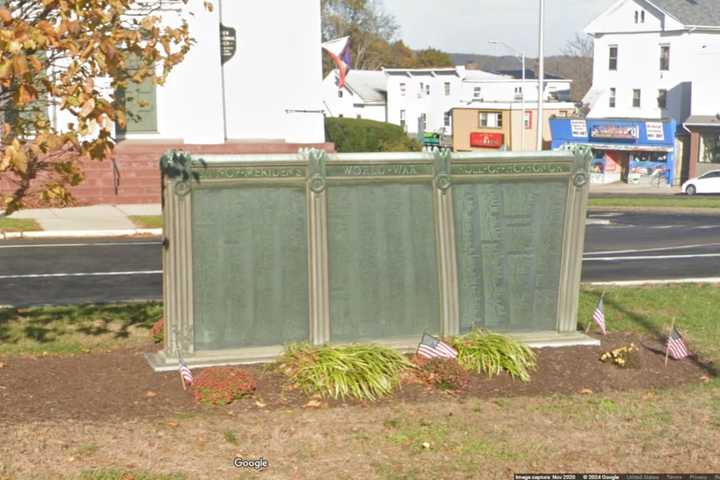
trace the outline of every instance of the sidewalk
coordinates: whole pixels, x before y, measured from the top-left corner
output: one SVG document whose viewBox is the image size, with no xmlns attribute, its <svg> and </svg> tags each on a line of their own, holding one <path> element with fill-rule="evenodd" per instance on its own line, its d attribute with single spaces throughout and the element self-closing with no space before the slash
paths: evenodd
<svg viewBox="0 0 720 480">
<path fill-rule="evenodd" d="M 666 186 L 659 187 L 648 185 L 633 185 L 619 182 L 608 184 L 590 184 L 590 195 L 596 195 L 600 196 L 605 195 L 631 196 L 638 195 L 679 195 L 681 191 L 679 186 L 670 187 Z"/>
<path fill-rule="evenodd" d="M 138 228 L 129 217 L 134 216 L 161 216 L 161 204 L 140 204 L 136 205 L 100 205 L 84 207 L 22 210 L 11 215 L 7 218 L 34 220 L 43 231 L 9 232 L 0 232 L 0 239 L 25 238 L 41 238 L 60 237 L 69 238 L 92 237 L 104 237 L 146 235 L 160 236 L 163 230 L 159 228 Z"/>
</svg>

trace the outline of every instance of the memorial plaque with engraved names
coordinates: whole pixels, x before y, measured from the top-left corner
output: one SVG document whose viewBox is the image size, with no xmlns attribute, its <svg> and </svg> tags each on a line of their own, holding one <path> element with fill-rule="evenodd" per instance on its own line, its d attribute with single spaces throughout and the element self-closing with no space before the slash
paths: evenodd
<svg viewBox="0 0 720 480">
<path fill-rule="evenodd" d="M 309 336 L 308 303 L 307 218 L 304 188 L 280 187 L 245 187 L 222 189 L 202 189 L 193 191 L 193 249 L 194 327 L 195 349 L 199 351 L 275 345 L 297 341 L 306 341 Z"/>
<path fill-rule="evenodd" d="M 387 183 L 338 186 L 330 186 L 328 190 L 328 226 L 331 338 L 333 342 L 416 337 L 425 330 L 437 333 L 442 329 L 439 308 L 432 192 L 431 185 Z"/>
<path fill-rule="evenodd" d="M 455 184 L 453 188 L 456 252 L 458 267 L 460 330 L 464 333 L 476 327 L 499 331 L 539 331 L 556 329 L 557 317 L 557 306 L 567 186 L 566 180 L 530 181 Z"/>
</svg>

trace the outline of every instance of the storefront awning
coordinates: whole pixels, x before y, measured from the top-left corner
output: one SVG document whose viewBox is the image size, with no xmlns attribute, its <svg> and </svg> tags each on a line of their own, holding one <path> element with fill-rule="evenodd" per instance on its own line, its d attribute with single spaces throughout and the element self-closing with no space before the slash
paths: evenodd
<svg viewBox="0 0 720 480">
<path fill-rule="evenodd" d="M 590 143 L 578 143 L 581 145 L 585 145 L 598 150 L 625 151 L 636 151 L 659 152 L 674 152 L 674 147 L 670 146 L 654 145 L 644 145 L 630 144 L 626 145 L 622 144 L 612 144 Z"/>
</svg>

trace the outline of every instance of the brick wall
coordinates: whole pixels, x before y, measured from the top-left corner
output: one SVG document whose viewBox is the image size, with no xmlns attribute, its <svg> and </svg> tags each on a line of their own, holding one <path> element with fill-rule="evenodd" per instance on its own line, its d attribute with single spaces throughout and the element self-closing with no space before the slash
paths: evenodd
<svg viewBox="0 0 720 480">
<path fill-rule="evenodd" d="M 160 203 L 160 182 L 159 159 L 168 150 L 174 148 L 192 153 L 219 154 L 266 154 L 297 153 L 299 149 L 309 147 L 321 148 L 330 152 L 334 151 L 333 144 L 319 144 L 315 145 L 278 143 L 232 143 L 216 145 L 194 145 L 141 142 L 126 142 L 118 145 L 114 153 L 119 174 L 119 183 L 116 191 L 114 183 L 113 166 L 111 161 L 86 161 L 82 163 L 82 168 L 85 173 L 85 181 L 71 190 L 79 205 L 110 204 Z M 0 183 L 0 190 L 9 191 L 8 185 Z"/>
</svg>

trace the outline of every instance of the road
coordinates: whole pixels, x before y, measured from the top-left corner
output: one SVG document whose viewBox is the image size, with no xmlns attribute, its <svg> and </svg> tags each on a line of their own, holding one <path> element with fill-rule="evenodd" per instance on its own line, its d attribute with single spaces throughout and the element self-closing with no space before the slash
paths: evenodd
<svg viewBox="0 0 720 480">
<path fill-rule="evenodd" d="M 156 300 L 161 298 L 162 282 L 160 253 L 162 244 L 157 239 L 98 239 L 83 241 L 65 241 L 61 240 L 0 242 L 0 305 L 24 306 L 50 304 L 66 304 L 139 300 Z M 592 213 L 587 231 L 582 280 L 589 282 L 720 277 L 720 216 L 642 213 Z"/>
</svg>

